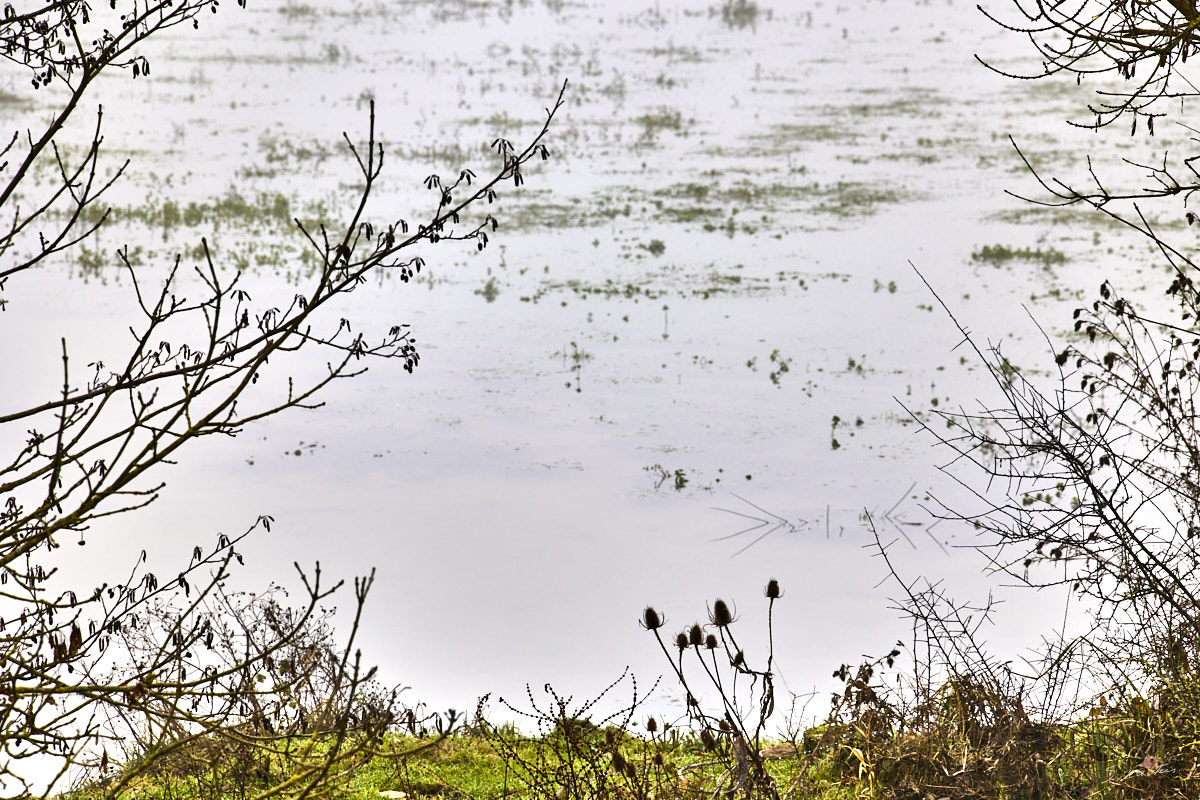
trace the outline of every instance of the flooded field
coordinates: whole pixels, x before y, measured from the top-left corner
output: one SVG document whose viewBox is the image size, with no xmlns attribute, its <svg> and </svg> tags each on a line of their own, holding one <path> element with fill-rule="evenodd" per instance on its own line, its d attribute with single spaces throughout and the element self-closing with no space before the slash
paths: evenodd
<svg viewBox="0 0 1200 800">
<path fill-rule="evenodd" d="M 262 308 L 282 305 L 317 264 L 291 220 L 336 226 L 358 195 L 342 133 L 363 141 L 372 100 L 389 159 L 369 217 L 418 220 L 433 210 L 425 176 L 494 169 L 493 139 L 528 140 L 567 80 L 566 103 L 547 140 L 553 157 L 501 195 L 492 247 L 439 243 L 413 283 L 385 278 L 350 295 L 341 314 L 365 331 L 411 322 L 423 357 L 413 375 L 387 362 L 325 393 L 326 408 L 275 418 L 232 440 L 201 442 L 167 473 L 160 502 L 91 536 L 113 544 L 66 569 L 120 572 L 141 547 L 165 573 L 194 546 L 271 514 L 277 524 L 246 547 L 240 587 L 291 582 L 293 560 L 344 578 L 378 568 L 362 646 L 388 679 L 413 687 L 408 699 L 464 709 L 488 691 L 520 701 L 526 682 L 584 696 L 603 687 L 628 664 L 646 686 L 666 667 L 637 618 L 647 602 L 665 612 L 671 628 L 702 618 L 713 597 L 733 599 L 748 628 L 760 627 L 761 586 L 775 576 L 787 593 L 777 612 L 778 666 L 794 693 L 832 690 L 831 670 L 911 635 L 889 604 L 882 564 L 871 556 L 865 512 L 874 514 L 905 567 L 984 597 L 991 587 L 970 551 L 971 534 L 929 516 L 929 496 L 952 491 L 936 467 L 948 459 L 908 416 L 988 398 L 988 386 L 919 272 L 982 342 L 1002 343 L 1011 361 L 1035 369 L 1051 362 L 1038 322 L 1054 337 L 1103 278 L 1156 287 L 1164 274 L 1145 245 L 1095 214 L 1030 206 L 1004 192 L 1038 192 L 1008 137 L 1048 174 L 1083 181 L 1088 152 L 1111 163 L 1146 142 L 1069 129 L 1063 121 L 1083 115 L 1087 93 L 1068 82 L 1013 82 L 986 70 L 974 55 L 1009 69 L 1031 69 L 1023 42 L 994 29 L 972 3 L 920 2 L 708 4 L 683 0 L 362 3 L 251 2 L 157 41 L 151 78 L 105 77 L 91 101 L 104 104 L 108 167 L 132 161 L 110 198 L 114 220 L 70 262 L 8 283 L 0 349 L 16 380 L 4 383 L 5 408 L 55 393 L 60 335 L 81 364 L 119 356 L 132 299 L 112 252 L 125 245 L 144 280 L 166 271 L 177 252 L 194 262 L 201 235 Z M 1014 657 L 1038 639 L 1049 599 L 1012 593 L 996 648 Z M 53 97 L 31 94 L 0 71 L 0 115 L 37 120 Z M 285 389 L 284 372 L 257 388 L 264 402 Z M 1161 126 L 1157 148 L 1169 149 L 1188 132 Z M 81 114 L 71 135 L 83 143 L 94 121 Z M 325 357 L 315 351 L 294 372 L 320 370 Z M 683 709 L 672 686 L 657 701 Z"/>
</svg>

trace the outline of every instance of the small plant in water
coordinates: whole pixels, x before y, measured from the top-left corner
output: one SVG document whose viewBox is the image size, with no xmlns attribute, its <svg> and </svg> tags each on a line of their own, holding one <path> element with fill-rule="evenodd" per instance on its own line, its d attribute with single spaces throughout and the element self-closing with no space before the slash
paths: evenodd
<svg viewBox="0 0 1200 800">
<path fill-rule="evenodd" d="M 476 289 L 474 293 L 483 297 L 489 303 L 494 302 L 500 291 L 496 283 L 494 276 L 488 278 L 486 284 L 480 289 Z"/>
<path fill-rule="evenodd" d="M 775 368 L 769 373 L 769 379 L 777 388 L 780 384 L 780 379 L 782 375 L 790 371 L 790 367 L 792 359 L 782 356 L 778 348 L 775 348 L 770 355 L 769 359 Z"/>
<path fill-rule="evenodd" d="M 756 25 L 759 13 L 759 9 L 754 0 L 725 0 L 721 9 L 722 22 L 730 28 L 739 29 Z"/>
<path fill-rule="evenodd" d="M 676 491 L 681 491 L 688 485 L 689 479 L 684 469 L 675 469 L 673 472 L 668 470 L 658 463 L 642 468 L 647 472 L 651 472 L 654 476 L 656 481 L 655 486 L 655 490 L 659 489 L 665 484 L 670 483 Z"/>
<path fill-rule="evenodd" d="M 564 366 L 568 365 L 572 378 L 565 384 L 568 389 L 574 387 L 577 393 L 582 391 L 580 379 L 583 364 L 593 358 L 591 353 L 581 348 L 572 340 L 569 344 L 569 351 L 565 348 L 555 353 L 554 358 L 563 358 Z"/>
<path fill-rule="evenodd" d="M 972 260 L 991 264 L 995 266 L 1001 266 L 1011 261 L 1018 260 L 1039 264 L 1046 267 L 1065 263 L 1067 259 L 1066 255 L 1060 251 L 1052 247 L 1046 249 L 1023 247 L 1016 248 L 1001 244 L 999 245 L 985 245 L 972 252 Z"/>
</svg>

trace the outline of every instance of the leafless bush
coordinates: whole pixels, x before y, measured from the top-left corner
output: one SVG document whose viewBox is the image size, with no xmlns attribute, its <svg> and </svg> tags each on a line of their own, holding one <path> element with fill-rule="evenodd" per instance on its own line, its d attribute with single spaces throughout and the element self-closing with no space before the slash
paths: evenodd
<svg viewBox="0 0 1200 800">
<path fill-rule="evenodd" d="M 1183 95 L 1194 94 L 1194 86 L 1178 72 L 1200 43 L 1196 31 L 1200 16 L 1194 0 L 1166 0 L 1162 2 L 1113 3 L 1088 0 L 1012 2 L 1016 14 L 994 14 L 980 7 L 997 25 L 1028 37 L 1040 60 L 1040 70 L 1027 74 L 1004 73 L 1013 77 L 1027 79 L 1066 73 L 1080 79 L 1113 73 L 1128 85 L 1121 89 L 1098 88 L 1098 100 L 1088 108 L 1095 115 L 1094 127 L 1105 126 L 1126 114 L 1133 115 L 1135 131 L 1138 117 L 1144 118 L 1149 134 L 1154 132 L 1154 119 L 1162 115 L 1152 109 L 1158 99 L 1180 97 L 1179 84 L 1184 84 Z"/>
<path fill-rule="evenodd" d="M 354 644 L 358 618 L 373 578 L 355 581 L 356 617 L 345 646 L 335 647 L 320 607 L 337 587 L 324 584 L 319 567 L 300 576 L 304 596 L 294 607 L 279 601 L 277 592 L 239 599 L 223 592 L 241 538 L 272 522 L 267 515 L 242 535 L 194 549 L 191 561 L 161 580 L 138 562 L 126 580 L 70 588 L 54 577 L 58 548 L 67 543 L 95 546 L 86 533 L 107 517 L 133 512 L 159 497 L 159 467 L 180 458 L 191 441 L 208 436 L 233 436 L 258 420 L 295 408 L 313 408 L 329 383 L 361 374 L 365 358 L 394 360 L 410 372 L 420 363 L 415 340 L 405 323 L 362 333 L 336 311 L 340 300 L 384 271 L 407 283 L 424 265 L 415 248 L 456 240 L 484 249 L 499 222 L 474 208 L 496 201 L 501 184 L 522 185 L 526 162 L 549 157 L 543 140 L 563 97 L 561 92 L 542 129 L 523 150 L 501 138 L 492 143 L 499 161 L 484 179 L 465 166 L 455 178 L 425 177 L 433 209 L 413 223 L 369 206 L 386 155 L 376 136 L 373 104 L 366 141 L 345 143 L 362 176 L 349 218 L 296 229 L 320 266 L 291 297 L 254 300 L 201 240 L 197 256 L 176 255 L 153 286 L 131 263 L 127 246 L 116 252 L 139 308 L 130 348 L 82 369 L 72 361 L 67 341 L 61 340 L 61 390 L 30 407 L 0 410 L 0 426 L 20 442 L 0 472 L 0 785 L 10 794 L 53 793 L 88 764 L 105 776 L 112 795 L 153 774 L 210 774 L 214 793 L 242 767 L 258 781 L 254 794 L 303 793 L 335 783 L 356 760 L 380 749 L 380 735 L 401 713 L 393 693 L 375 685 Z M 15 132 L 0 148 L 0 291 L 0 308 L 19 301 L 22 275 L 67 256 L 109 222 L 102 197 L 127 168 L 127 161 L 105 176 L 102 166 L 102 112 L 98 109 L 90 143 L 74 161 L 58 143 L 98 75 L 109 71 L 147 80 L 152 64 L 138 46 L 175 26 L 198 26 L 217 0 L 101 3 L 55 0 L 21 12 L 7 5 L 0 16 L 0 59 L 28 75 L 34 90 L 53 86 L 57 105 L 42 129 Z M 277 380 L 299 350 L 329 352 L 328 368 L 315 378 Z M 132 761 L 116 771 L 112 747 L 121 736 Z M 180 283 L 188 270 L 199 283 L 184 296 Z M 286 779 L 276 770 L 282 759 L 293 765 Z M 31 177 L 48 167 L 57 180 Z"/>
<path fill-rule="evenodd" d="M 544 686 L 545 700 L 540 704 L 530 688 L 526 687 L 528 707 L 518 707 L 501 698 L 500 703 L 509 712 L 534 729 L 535 736 L 522 735 L 515 727 L 491 725 L 485 718 L 488 696 L 481 699 L 476 713 L 477 725 L 514 777 L 513 791 L 524 791 L 544 800 L 593 800 L 611 798 L 631 798 L 645 800 L 658 796 L 663 787 L 675 785 L 675 777 L 658 751 L 652 759 L 645 748 L 640 749 L 641 760 L 631 760 L 624 755 L 633 717 L 644 699 L 638 694 L 637 681 L 627 672 L 590 700 L 575 705 L 573 697 L 561 695 L 549 685 Z M 619 708 L 593 720 L 597 707 L 627 677 L 633 686 L 631 699 Z M 653 741 L 658 726 L 653 720 L 646 727 Z"/>
<path fill-rule="evenodd" d="M 1020 670 L 983 652 L 977 627 L 990 609 L 958 606 L 932 585 L 900 581 L 902 606 L 913 619 L 928 672 L 914 681 L 928 703 L 946 686 L 983 700 L 975 714 L 993 734 L 1007 726 L 1036 745 L 1028 786 L 1049 780 L 1058 789 L 1093 786 L 1107 796 L 1194 796 L 1198 753 L 1184 742 L 1200 676 L 1200 590 L 1197 536 L 1200 531 L 1200 455 L 1196 408 L 1199 304 L 1189 246 L 1173 244 L 1154 222 L 1148 206 L 1177 197 L 1186 205 L 1200 183 L 1191 155 L 1140 162 L 1149 183 L 1134 189 L 1112 188 L 1089 160 L 1087 189 L 1041 175 L 1024 159 L 1046 196 L 1036 201 L 1051 206 L 1087 205 L 1142 235 L 1170 274 L 1164 282 L 1165 295 L 1134 297 L 1118 288 L 1119 279 L 1099 280 L 1096 300 L 1075 310 L 1066 345 L 1048 346 L 1054 365 L 1047 371 L 1019 369 L 997 348 L 983 345 L 948 311 L 964 344 L 987 369 L 997 398 L 974 411 L 938 409 L 925 427 L 952 455 L 945 469 L 974 500 L 946 502 L 935 513 L 978 530 L 990 569 L 1034 590 L 1064 589 L 1072 595 L 1088 622 L 1060 638 L 1048 637 L 1042 654 Z M 1196 93 L 1183 65 L 1196 46 L 1197 9 L 1190 0 L 1143 4 L 1045 3 L 1017 6 L 1029 21 L 1026 31 L 1044 62 L 1044 73 L 1066 72 L 1080 78 L 1109 71 L 1125 83 L 1114 89 L 1105 83 L 1093 107 L 1098 128 L 1126 113 L 1145 120 L 1152 135 L 1154 119 L 1169 115 L 1186 126 L 1185 101 Z M 1045 724 L 1074 725 L 1070 743 L 1045 739 Z M 1167 96 L 1181 101 L 1176 113 L 1157 103 Z M 1086 727 L 1087 752 L 1073 731 Z M 1198 218 L 1187 210 L 1176 213 L 1190 225 Z"/>
<path fill-rule="evenodd" d="M 913 414 L 950 455 L 944 468 L 968 499 L 944 499 L 934 515 L 976 531 L 988 569 L 1032 590 L 1065 589 L 1084 621 L 1045 638 L 1042 649 L 1021 665 L 988 652 L 982 629 L 993 613 L 993 602 L 964 603 L 949 596 L 936 579 L 902 577 L 890 561 L 888 543 L 874 542 L 898 589 L 897 605 L 913 624 L 912 677 L 890 693 L 873 681 L 878 661 L 839 671 L 845 686 L 825 731 L 852 757 L 841 765 L 889 797 L 1195 797 L 1200 789 L 1200 755 L 1195 748 L 1200 675 L 1200 450 L 1196 396 L 1200 388 L 1200 302 L 1191 245 L 1162 232 L 1148 206 L 1177 197 L 1184 207 L 1174 212 L 1178 222 L 1200 220 L 1187 206 L 1200 184 L 1194 153 L 1126 160 L 1147 176 L 1145 187 L 1115 188 L 1089 159 L 1086 188 L 1039 174 L 1025 158 L 1049 206 L 1086 205 L 1146 237 L 1155 258 L 1170 272 L 1160 296 L 1135 297 L 1098 276 L 1095 301 L 1075 311 L 1066 344 L 1047 347 L 1049 370 L 1021 369 L 996 348 L 984 345 L 947 308 L 963 347 L 989 372 L 995 399 L 974 410 L 938 408 L 928 416 Z M 1035 2 L 1014 5 L 1023 21 L 999 23 L 1028 36 L 1042 63 L 1028 78 L 1065 73 L 1080 80 L 1111 72 L 1114 80 L 1100 83 L 1089 127 L 1101 128 L 1124 115 L 1149 135 L 1165 115 L 1192 129 L 1185 112 L 1197 93 L 1184 64 L 1195 51 L 1200 17 L 1192 0 L 1139 3 Z"/>
<path fill-rule="evenodd" d="M 1196 363 L 1200 356 L 1195 326 L 1200 303 L 1191 275 L 1196 266 L 1186 253 L 1157 232 L 1142 207 L 1175 196 L 1186 202 L 1200 185 L 1190 157 L 1173 166 L 1164 155 L 1160 165 L 1145 164 L 1148 186 L 1129 190 L 1111 189 L 1089 161 L 1091 188 L 1077 189 L 1063 180 L 1043 177 L 1025 162 L 1048 196 L 1038 202 L 1053 206 L 1085 204 L 1145 235 L 1152 250 L 1169 270 L 1168 303 L 1126 296 L 1112 280 L 1100 280 L 1096 301 L 1075 311 L 1070 343 L 1056 348 L 1055 367 L 1047 379 L 1014 367 L 998 349 L 983 346 L 955 319 L 956 328 L 989 372 L 1000 400 L 975 412 L 938 412 L 936 417 L 951 433 L 934 432 L 960 465 L 967 465 L 987 477 L 986 488 L 964 481 L 982 502 L 980 511 L 961 515 L 993 538 L 988 553 L 994 568 L 1035 587 L 1066 586 L 1089 601 L 1107 653 L 1133 664 L 1164 664 L 1169 650 L 1194 655 L 1200 618 L 1194 537 L 1200 530 L 1200 456 L 1196 440 Z M 1065 72 L 1079 78 L 1111 70 L 1125 83 L 1120 91 L 1100 90 L 1099 123 L 1126 113 L 1153 118 L 1164 114 L 1148 110 L 1160 97 L 1189 98 L 1196 93 L 1184 66 L 1197 44 L 1195 29 L 1200 17 L 1192 0 L 1127 4 L 1081 2 L 1066 4 L 1038 2 L 1015 6 L 1030 23 L 1024 27 L 1049 73 Z"/>
</svg>

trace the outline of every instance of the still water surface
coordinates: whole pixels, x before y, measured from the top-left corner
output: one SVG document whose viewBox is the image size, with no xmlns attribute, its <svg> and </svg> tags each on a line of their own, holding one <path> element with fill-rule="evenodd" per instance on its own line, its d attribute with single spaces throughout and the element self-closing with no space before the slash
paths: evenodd
<svg viewBox="0 0 1200 800">
<path fill-rule="evenodd" d="M 547 141 L 554 157 L 501 197 L 499 234 L 484 252 L 439 245 L 414 284 L 386 279 L 349 297 L 343 314 L 366 331 L 411 322 L 423 355 L 414 375 L 387 363 L 326 393 L 327 408 L 280 417 L 233 440 L 202 443 L 163 476 L 170 485 L 157 505 L 115 525 L 85 568 L 109 581 L 142 546 L 165 574 L 199 542 L 272 514 L 276 526 L 247 545 L 239 585 L 288 584 L 293 560 L 343 578 L 378 569 L 361 644 L 389 679 L 411 686 L 409 700 L 465 708 L 486 691 L 521 701 L 525 682 L 588 697 L 630 665 L 644 687 L 666 666 L 637 619 L 646 602 L 667 614 L 669 630 L 704 618 L 706 603 L 719 596 L 735 602 L 748 640 L 762 642 L 762 584 L 775 576 L 787 593 L 776 613 L 778 662 L 786 686 L 797 693 L 835 689 L 830 671 L 910 636 L 891 604 L 862 516 L 872 510 L 904 566 L 978 598 L 990 591 L 967 532 L 930 519 L 927 494 L 950 491 L 935 467 L 948 458 L 910 424 L 905 411 L 974 403 L 988 388 L 910 261 L 983 341 L 1002 342 L 1015 363 L 1048 364 L 1047 349 L 1026 309 L 1053 333 L 1066 325 L 1074 291 L 1114 264 L 1138 281 L 1141 247 L 1090 217 L 1062 219 L 1031 210 L 1003 190 L 1034 191 L 1007 138 L 1010 134 L 1046 169 L 1079 176 L 1084 154 L 1103 145 L 1063 126 L 1085 97 L 1069 84 L 1012 83 L 979 66 L 975 53 L 1010 69 L 1024 65 L 1023 43 L 994 30 L 969 2 L 759 3 L 757 16 L 731 20 L 702 1 L 567 3 L 251 3 L 159 41 L 151 80 L 108 79 L 92 99 L 106 103 L 107 147 L 134 160 L 114 199 L 118 220 L 83 262 L 9 284 L 8 331 L 32 325 L 36 336 L 0 344 L 7 364 L 19 359 L 28 380 L 5 388 L 5 406 L 54 390 L 57 337 L 66 330 L 79 363 L 117 356 L 130 288 L 106 253 L 128 240 L 149 278 L 205 235 L 262 306 L 283 305 L 305 273 L 300 239 L 281 225 L 216 218 L 166 229 L 137 221 L 163 205 L 282 193 L 292 214 L 344 213 L 357 194 L 340 133 L 363 139 L 371 99 L 390 155 L 374 217 L 415 219 L 431 204 L 421 179 L 494 164 L 485 148 L 498 135 L 522 142 L 535 132 L 565 78 L 568 100 Z M 1053 621 L 1058 599 L 1015 594 L 992 637 L 1001 653 L 1017 658 Z M 1068 260 L 1057 265 L 972 259 L 985 244 L 1060 251 Z M 755 544 L 745 516 L 776 513 L 789 523 Z M 680 710 L 678 692 L 665 686 L 656 702 Z"/>
</svg>

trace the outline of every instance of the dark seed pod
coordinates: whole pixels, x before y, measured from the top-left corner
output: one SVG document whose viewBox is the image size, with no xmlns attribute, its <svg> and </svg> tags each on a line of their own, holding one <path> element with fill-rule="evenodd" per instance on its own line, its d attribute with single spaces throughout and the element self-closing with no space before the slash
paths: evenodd
<svg viewBox="0 0 1200 800">
<path fill-rule="evenodd" d="M 705 749 L 711 751 L 716 749 L 717 743 L 713 734 L 706 728 L 700 732 L 700 740 Z"/>
<path fill-rule="evenodd" d="M 642 626 L 647 630 L 655 630 L 659 628 L 664 624 L 665 620 L 653 607 L 647 606 L 643 613 Z"/>
<path fill-rule="evenodd" d="M 656 719 L 651 717 L 646 720 L 646 730 L 651 733 L 657 732 L 658 726 Z"/>
<path fill-rule="evenodd" d="M 613 749 L 611 759 L 613 768 L 618 772 L 624 772 L 626 768 L 627 763 L 619 751 Z"/>
<path fill-rule="evenodd" d="M 709 618 L 711 623 L 720 628 L 728 627 L 733 621 L 733 616 L 727 604 L 721 599 L 716 599 L 710 611 Z"/>
<path fill-rule="evenodd" d="M 676 646 L 679 650 L 686 650 L 689 646 L 688 636 L 686 632 L 682 632 L 677 635 L 675 642 Z"/>
<path fill-rule="evenodd" d="M 708 634 L 705 640 L 705 648 L 709 650 L 713 650 L 717 649 L 718 645 L 717 637 L 713 634 Z"/>
<path fill-rule="evenodd" d="M 770 599 L 777 599 L 781 597 L 781 592 L 778 581 L 773 578 L 769 580 L 765 590 L 765 596 Z"/>
<path fill-rule="evenodd" d="M 704 634 L 702 629 L 698 624 L 694 624 L 690 629 L 688 633 L 688 640 L 690 645 L 697 647 L 701 647 L 704 643 Z"/>
</svg>

